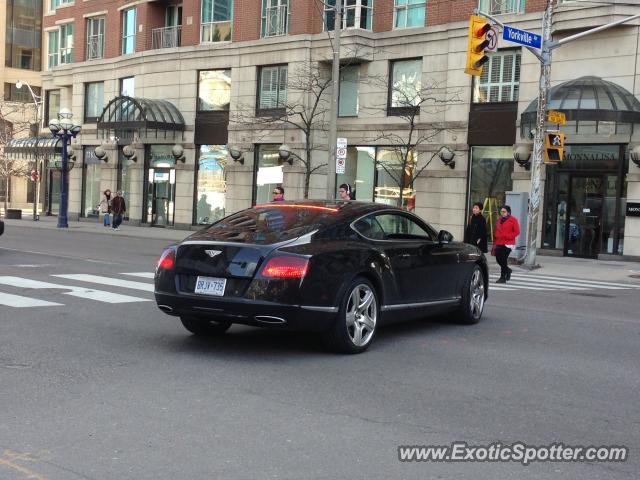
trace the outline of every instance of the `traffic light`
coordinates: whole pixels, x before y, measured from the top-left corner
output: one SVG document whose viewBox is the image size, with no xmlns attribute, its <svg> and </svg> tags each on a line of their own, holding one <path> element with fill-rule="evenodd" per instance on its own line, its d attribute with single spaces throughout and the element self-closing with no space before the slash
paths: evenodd
<svg viewBox="0 0 640 480">
<path fill-rule="evenodd" d="M 564 157 L 563 151 L 565 139 L 565 134 L 558 131 L 547 131 L 545 134 L 545 146 L 544 163 L 558 163 L 562 161 Z"/>
<path fill-rule="evenodd" d="M 487 32 L 491 29 L 491 26 L 486 18 L 475 15 L 470 17 L 468 33 L 468 38 L 467 59 L 465 73 L 472 75 L 482 75 L 483 66 L 489 59 L 484 50 L 490 43 L 486 36 Z"/>
</svg>

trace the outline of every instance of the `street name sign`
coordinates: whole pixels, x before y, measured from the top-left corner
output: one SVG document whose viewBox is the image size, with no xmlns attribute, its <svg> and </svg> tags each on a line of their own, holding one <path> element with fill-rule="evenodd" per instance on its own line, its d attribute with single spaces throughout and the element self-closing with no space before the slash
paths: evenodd
<svg viewBox="0 0 640 480">
<path fill-rule="evenodd" d="M 518 29 L 505 25 L 503 31 L 503 39 L 512 42 L 531 47 L 540 49 L 542 44 L 542 36 L 525 30 Z"/>
</svg>

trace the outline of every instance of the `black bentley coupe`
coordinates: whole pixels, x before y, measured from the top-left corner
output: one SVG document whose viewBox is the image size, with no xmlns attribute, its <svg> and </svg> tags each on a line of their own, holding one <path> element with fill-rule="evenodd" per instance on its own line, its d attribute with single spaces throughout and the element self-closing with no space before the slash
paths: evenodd
<svg viewBox="0 0 640 480">
<path fill-rule="evenodd" d="M 453 241 L 452 235 L 444 230 L 439 233 L 417 216 L 401 209 L 381 204 L 352 201 L 301 201 L 257 205 L 224 218 L 163 251 L 155 273 L 155 296 L 158 307 L 167 314 L 179 317 L 187 330 L 198 335 L 218 335 L 226 331 L 233 323 L 320 332 L 334 350 L 347 353 L 360 353 L 369 347 L 380 323 L 450 312 L 461 324 L 473 324 L 480 320 L 488 293 L 488 271 L 485 257 L 476 247 Z"/>
</svg>

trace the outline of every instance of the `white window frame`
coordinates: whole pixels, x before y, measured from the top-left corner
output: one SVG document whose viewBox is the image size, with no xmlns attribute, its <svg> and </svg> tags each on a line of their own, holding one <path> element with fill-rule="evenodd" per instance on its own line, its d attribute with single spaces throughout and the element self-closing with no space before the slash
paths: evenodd
<svg viewBox="0 0 640 480">
<path fill-rule="evenodd" d="M 136 45 L 137 23 L 137 10 L 134 6 L 133 8 L 129 8 L 122 11 L 122 27 L 121 42 L 122 40 L 121 53 L 123 55 L 127 55 L 132 54 L 136 52 Z M 127 28 L 126 30 L 127 22 L 127 15 L 129 11 L 133 11 L 133 34 L 127 36 Z M 128 39 L 133 38 L 133 49 L 129 52 L 125 51 L 125 47 Z"/>
<path fill-rule="evenodd" d="M 290 9 L 289 0 L 262 0 L 261 29 L 261 37 L 265 38 L 269 37 L 287 35 L 289 31 L 290 19 Z M 275 28 L 269 23 L 275 18 L 276 22 Z"/>
<path fill-rule="evenodd" d="M 258 90 L 257 108 L 258 112 L 265 112 L 282 109 L 286 108 L 288 89 L 288 65 L 284 64 L 285 65 L 267 65 L 259 67 Z M 264 72 L 275 69 L 277 71 L 277 75 L 275 97 L 275 106 L 262 107 L 262 101 L 264 97 L 263 84 L 263 78 Z M 282 87 L 281 78 L 283 68 L 285 72 L 284 93 Z"/>
<path fill-rule="evenodd" d="M 73 22 L 69 22 L 60 25 L 56 28 L 46 31 L 47 37 L 47 69 L 49 70 L 60 65 L 69 64 L 74 62 L 74 44 L 75 30 Z M 67 34 L 63 38 L 63 33 L 68 33 L 67 30 L 70 26 L 73 31 L 70 40 L 70 45 L 66 45 L 69 38 Z M 55 42 L 54 51 L 51 51 L 51 34 L 55 34 L 56 35 Z"/>
<path fill-rule="evenodd" d="M 104 59 L 105 43 L 105 28 L 106 18 L 103 16 L 98 16 L 96 17 L 91 17 L 87 18 L 86 30 L 87 38 L 87 45 L 86 60 Z M 92 50 L 92 39 L 95 38 L 98 52 L 94 55 L 91 55 Z M 98 33 L 95 34 L 96 28 Z"/>
<path fill-rule="evenodd" d="M 59 59 L 60 32 L 58 28 L 51 30 L 47 30 L 47 69 L 49 70 L 56 67 L 60 64 Z M 51 38 L 52 34 L 55 34 L 55 45 L 52 52 L 51 46 L 52 40 Z"/>
<path fill-rule="evenodd" d="M 478 8 L 483 12 L 492 15 L 498 15 L 517 14 L 525 12 L 525 0 L 479 0 L 479 4 Z M 560 4 L 561 0 L 559 0 Z"/>
<path fill-rule="evenodd" d="M 407 26 L 407 21 L 409 17 L 408 12 L 409 8 L 414 8 L 421 5 L 424 9 L 425 23 L 427 17 L 426 4 L 426 0 L 424 0 L 421 2 L 411 4 L 407 3 L 411 0 L 405 0 L 405 4 L 397 4 L 398 0 L 394 0 L 393 28 L 398 30 L 402 29 L 415 28 L 420 28 L 425 26 L 424 24 L 415 26 Z M 399 10 L 405 10 L 405 24 L 401 26 L 397 26 L 397 19 Z"/>
<path fill-rule="evenodd" d="M 489 54 L 489 61 L 483 66 L 483 74 L 474 79 L 473 96 L 473 103 L 495 103 L 514 102 L 518 101 L 521 66 L 521 50 L 517 49 L 511 49 L 494 52 Z M 513 56 L 513 65 L 511 74 L 511 78 L 507 81 L 503 78 L 504 72 L 504 58 L 508 56 Z M 500 65 L 500 74 L 499 81 L 495 82 L 490 81 L 493 71 L 493 59 L 498 57 L 501 58 Z M 486 101 L 480 101 L 480 87 L 487 87 Z M 498 101 L 491 101 L 491 88 L 498 88 Z M 502 100 L 503 92 L 507 87 L 510 91 L 509 100 Z M 483 82 L 484 77 L 488 80 Z"/>
<path fill-rule="evenodd" d="M 48 0 L 47 4 L 48 6 L 48 12 L 51 13 L 55 12 L 57 8 L 64 6 L 71 6 L 75 4 L 75 0 Z"/>
<path fill-rule="evenodd" d="M 342 29 L 358 29 L 370 31 L 372 30 L 373 18 L 373 6 L 374 0 L 369 0 L 369 5 L 362 5 L 363 0 L 353 0 L 356 2 L 351 5 L 347 5 L 347 0 L 343 0 Z M 325 1 L 325 6 L 323 14 L 323 27 L 324 31 L 334 31 L 328 28 L 327 17 L 328 12 L 335 10 L 335 1 L 333 6 L 329 2 Z M 354 26 L 347 26 L 347 20 L 349 16 L 347 12 L 353 10 L 354 10 Z M 363 11 L 365 12 L 365 16 L 368 20 L 369 25 L 368 28 L 364 28 L 360 27 Z"/>
<path fill-rule="evenodd" d="M 211 21 L 205 23 L 205 13 L 204 4 L 205 0 L 201 0 L 200 4 L 201 8 L 201 14 L 200 39 L 200 43 L 207 43 L 205 44 L 230 42 L 233 35 L 233 22 L 234 4 L 233 0 L 211 0 L 211 10 L 210 15 Z M 230 28 L 231 38 L 228 40 L 221 39 L 217 41 L 205 38 L 205 31 L 214 28 L 218 24 L 226 24 L 230 23 Z M 215 6 L 216 2 L 223 2 L 229 2 L 229 19 L 222 21 L 213 21 L 213 13 L 215 10 Z"/>
</svg>

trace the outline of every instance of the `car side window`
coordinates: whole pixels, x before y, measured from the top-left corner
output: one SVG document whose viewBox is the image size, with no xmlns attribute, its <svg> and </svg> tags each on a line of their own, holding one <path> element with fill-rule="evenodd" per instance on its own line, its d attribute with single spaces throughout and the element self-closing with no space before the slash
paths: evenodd
<svg viewBox="0 0 640 480">
<path fill-rule="evenodd" d="M 383 230 L 385 239 L 390 240 L 396 239 L 419 240 L 434 240 L 431 234 L 424 228 L 410 217 L 403 215 L 392 213 L 384 213 L 376 216 L 375 218 Z"/>
<path fill-rule="evenodd" d="M 385 233 L 383 229 L 379 223 L 374 215 L 370 215 L 357 220 L 353 225 L 354 229 L 359 233 L 365 237 L 370 239 L 379 240 L 385 240 Z"/>
</svg>

